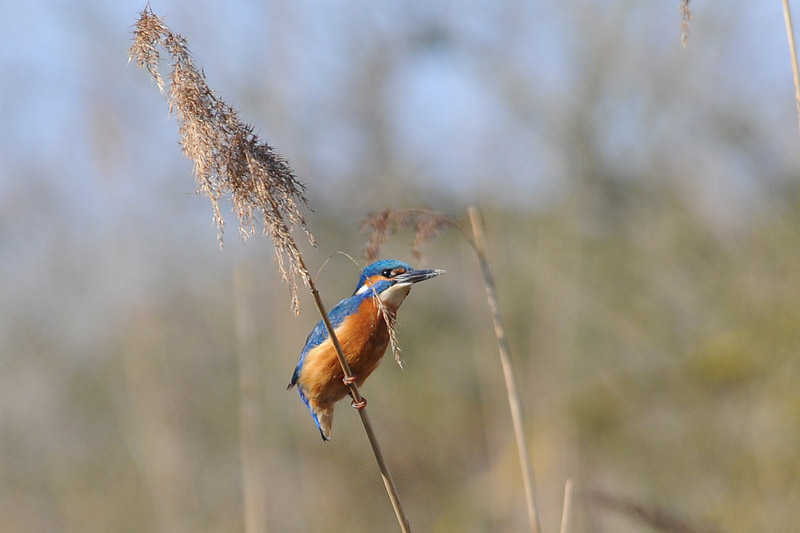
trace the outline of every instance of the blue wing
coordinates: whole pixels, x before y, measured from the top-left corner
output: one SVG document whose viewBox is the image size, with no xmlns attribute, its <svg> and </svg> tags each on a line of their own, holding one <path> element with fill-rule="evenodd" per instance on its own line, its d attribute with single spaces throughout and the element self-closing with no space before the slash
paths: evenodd
<svg viewBox="0 0 800 533">
<path fill-rule="evenodd" d="M 307 338 L 298 363 L 292 375 L 292 377 L 287 389 L 297 385 L 298 394 L 311 413 L 313 419 L 320 432 L 323 440 L 328 440 L 323 431 L 318 417 L 312 408 L 301 384 L 297 384 L 308 352 L 321 344 L 329 337 L 327 329 L 321 319 L 315 326 Z M 355 295 L 339 302 L 328 314 L 329 318 L 334 329 L 341 325 L 345 318 L 357 310 L 363 299 L 363 295 Z"/>
<path fill-rule="evenodd" d="M 321 319 L 315 326 L 307 338 L 299 360 L 287 389 L 297 385 L 298 394 L 311 413 L 313 419 L 320 432 L 323 440 L 329 440 L 322 428 L 319 418 L 312 407 L 303 387 L 302 383 L 298 383 L 305 359 L 309 351 L 320 345 L 328 339 L 329 335 L 323 321 Z M 336 331 L 348 316 L 357 312 L 362 302 L 376 294 L 372 291 L 365 291 L 360 294 L 356 294 L 339 302 L 328 314 L 331 324 Z M 375 290 L 379 293 L 392 283 L 386 282 L 386 287 L 380 282 L 375 284 Z"/>
<path fill-rule="evenodd" d="M 329 337 L 327 329 L 321 319 L 315 326 L 307 338 L 298 363 L 293 374 L 288 389 L 296 385 L 307 353 L 312 349 L 321 344 Z M 328 314 L 328 316 L 334 329 L 338 328 L 347 316 L 357 311 L 358 308 L 363 300 L 371 294 L 364 293 L 350 297 L 339 302 Z M 302 398 L 307 401 L 300 390 Z"/>
</svg>

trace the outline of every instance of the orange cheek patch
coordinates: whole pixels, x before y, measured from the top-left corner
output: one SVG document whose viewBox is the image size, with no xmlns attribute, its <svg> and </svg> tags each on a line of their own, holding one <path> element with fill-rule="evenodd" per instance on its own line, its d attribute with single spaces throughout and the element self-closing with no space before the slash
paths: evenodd
<svg viewBox="0 0 800 533">
<path fill-rule="evenodd" d="M 381 281 L 387 280 L 387 278 L 379 274 L 378 275 L 374 275 L 370 277 L 366 280 L 364 285 L 368 287 L 371 287 L 377 283 Z M 367 290 L 374 295 L 374 292 L 370 289 Z M 364 305 L 363 302 L 362 305 Z"/>
</svg>

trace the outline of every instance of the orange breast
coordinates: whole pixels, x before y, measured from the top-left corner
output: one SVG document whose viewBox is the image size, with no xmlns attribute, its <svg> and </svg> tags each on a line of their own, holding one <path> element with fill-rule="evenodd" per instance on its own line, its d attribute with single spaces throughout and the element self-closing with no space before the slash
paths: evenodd
<svg viewBox="0 0 800 533">
<path fill-rule="evenodd" d="M 335 331 L 352 372 L 356 375 L 358 387 L 362 385 L 364 381 L 377 367 L 387 348 L 389 341 L 389 336 L 386 324 L 379 310 L 371 298 L 366 298 L 357 312 L 345 319 Z M 324 342 L 307 353 L 299 381 L 308 397 L 320 403 L 333 403 L 347 395 L 348 389 L 342 381 L 344 375 L 332 343 L 328 337 Z"/>
</svg>

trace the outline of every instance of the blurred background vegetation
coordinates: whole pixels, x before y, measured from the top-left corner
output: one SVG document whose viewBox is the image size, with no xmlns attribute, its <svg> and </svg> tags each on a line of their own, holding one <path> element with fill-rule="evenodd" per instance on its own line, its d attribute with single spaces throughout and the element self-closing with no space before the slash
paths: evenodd
<svg viewBox="0 0 800 533">
<path fill-rule="evenodd" d="M 186 37 L 211 86 L 289 160 L 309 191 L 308 223 L 321 245 L 303 252 L 313 272 L 336 250 L 358 256 L 366 238 L 357 229 L 363 216 L 387 208 L 428 206 L 466 220 L 467 205 L 483 207 L 492 258 L 525 406 L 543 531 L 558 531 L 565 479 L 576 481 L 574 531 L 643 531 L 643 523 L 580 496 L 594 491 L 668 511 L 699 526 L 731 531 L 795 531 L 800 519 L 800 206 L 798 135 L 789 57 L 779 2 L 694 1 L 688 48 L 681 47 L 679 1 L 639 2 L 629 0 L 408 2 L 165 2 L 151 2 L 153 10 Z M 164 100 L 145 72 L 126 64 L 131 28 L 144 4 L 120 2 L 5 1 L 0 112 L 0 522 L 2 531 L 238 531 L 248 524 L 272 531 L 391 531 L 397 526 L 356 415 L 341 403 L 331 443 L 323 444 L 296 392 L 284 390 L 315 315 L 306 294 L 303 315 L 294 318 L 267 239 L 239 241 L 230 218 L 225 249 L 219 250 L 207 201 L 195 195 L 190 162 L 182 158 Z M 423 266 L 447 269 L 447 275 L 415 289 L 400 314 L 398 334 L 407 368 L 401 372 L 389 357 L 362 389 L 413 527 L 420 531 L 521 531 L 527 520 L 501 369 L 477 263 L 461 236 L 448 231 L 426 246 Z M 358 271 L 337 255 L 317 278 L 328 306 L 351 293 Z M 411 234 L 399 233 L 383 255 L 410 261 Z"/>
</svg>

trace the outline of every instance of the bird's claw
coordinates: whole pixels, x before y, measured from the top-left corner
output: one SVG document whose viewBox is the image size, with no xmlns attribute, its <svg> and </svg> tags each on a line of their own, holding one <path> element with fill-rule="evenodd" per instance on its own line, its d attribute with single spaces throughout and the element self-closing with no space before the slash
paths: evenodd
<svg viewBox="0 0 800 533">
<path fill-rule="evenodd" d="M 367 402 L 366 398 L 362 397 L 360 402 L 356 402 L 354 399 L 351 403 L 351 406 L 359 411 L 366 407 L 367 403 Z"/>
<path fill-rule="evenodd" d="M 356 381 L 356 377 L 357 376 L 354 375 L 350 376 L 344 376 L 342 380 L 345 385 L 349 386 L 355 383 Z"/>
</svg>

